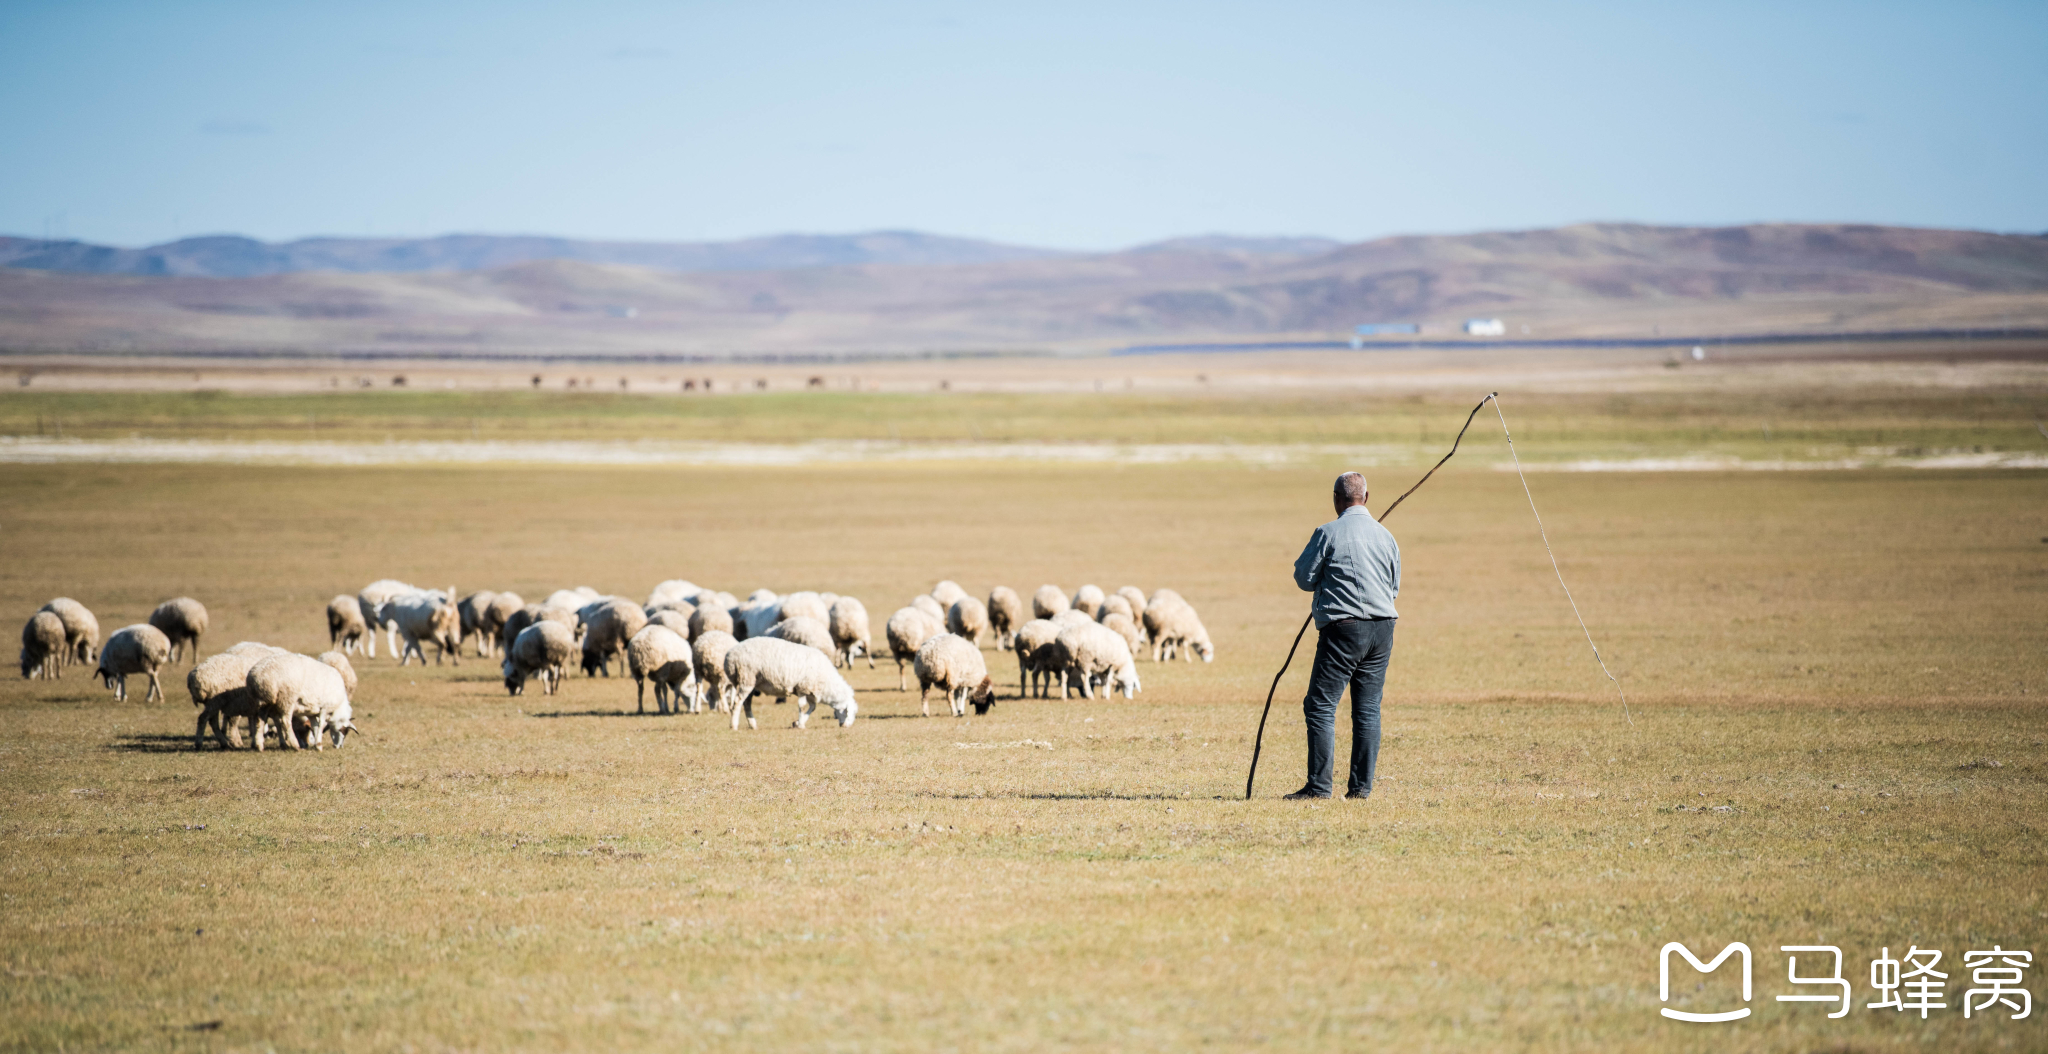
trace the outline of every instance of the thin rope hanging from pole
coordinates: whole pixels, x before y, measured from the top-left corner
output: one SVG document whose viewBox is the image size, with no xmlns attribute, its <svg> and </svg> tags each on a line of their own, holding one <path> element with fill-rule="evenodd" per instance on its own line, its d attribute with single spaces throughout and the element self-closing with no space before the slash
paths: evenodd
<svg viewBox="0 0 2048 1054">
<path fill-rule="evenodd" d="M 1596 661 L 1604 675 L 1614 684 L 1624 709 L 1625 720 L 1632 727 L 1632 717 L 1629 712 L 1624 691 L 1618 680 L 1607 667 L 1565 582 L 1545 530 L 1514 446 L 1513 440 L 1496 393 L 1491 398 L 1503 428 L 1514 464 L 1536 523 L 1547 555 L 1552 563 L 1554 573 L 1574 613 Z"/>
</svg>

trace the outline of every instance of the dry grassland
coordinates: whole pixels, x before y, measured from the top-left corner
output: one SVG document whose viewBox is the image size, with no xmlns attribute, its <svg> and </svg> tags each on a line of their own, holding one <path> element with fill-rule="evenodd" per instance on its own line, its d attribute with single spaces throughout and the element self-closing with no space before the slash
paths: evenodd
<svg viewBox="0 0 2048 1054">
<path fill-rule="evenodd" d="M 1540 477 L 1535 485 L 1567 576 L 1632 700 L 1631 725 L 1587 656 L 1510 474 L 1447 471 L 1394 515 L 1407 566 L 1379 792 L 1367 803 L 1281 803 L 1300 775 L 1300 659 L 1276 705 L 1257 802 L 1238 802 L 1259 700 L 1306 606 L 1285 573 L 1325 506 L 1328 469 L 1006 467 L 803 470 L 292 470 L 221 467 L 0 466 L 0 608 L 21 617 L 59 593 L 90 603 L 109 632 L 182 592 L 212 607 L 207 653 L 249 637 L 307 650 L 324 645 L 323 602 L 378 577 L 539 593 L 577 583 L 635 595 L 677 574 L 730 589 L 824 587 L 861 596 L 879 621 L 931 582 L 1176 587 L 1201 607 L 1221 650 L 1213 666 L 1139 664 L 1146 689 L 1136 702 L 1001 701 L 986 719 L 920 719 L 889 668 L 856 670 L 861 721 L 798 732 L 770 705 L 761 732 L 733 734 L 719 717 L 634 717 L 630 682 L 571 678 L 560 696 L 508 699 L 488 662 L 424 669 L 367 662 L 357 709 L 366 737 L 327 753 L 192 753 L 182 684 L 165 705 L 119 704 L 83 676 L 0 687 L 0 1047 L 7 1049 L 943 1050 L 2042 1049 L 2043 1019 L 1962 1018 L 1960 953 L 1996 942 L 2048 955 L 2043 852 L 2048 474 L 2024 471 Z M 1683 1025 L 1657 1016 L 1657 948 L 1675 938 L 1706 954 L 1735 939 L 1757 948 L 1755 1016 L 1733 1025 Z M 1951 1007 L 1927 1019 L 1866 1010 L 1868 959 L 1915 944 L 1945 949 Z M 1839 1022 L 1814 1005 L 1784 1004 L 1783 944 L 1841 945 L 1858 1008 Z M 1689 969 L 1676 1001 L 1711 1010 L 1735 999 L 1726 967 L 1695 990 Z M 1375 478 L 1376 508 L 1413 476 Z"/>
</svg>

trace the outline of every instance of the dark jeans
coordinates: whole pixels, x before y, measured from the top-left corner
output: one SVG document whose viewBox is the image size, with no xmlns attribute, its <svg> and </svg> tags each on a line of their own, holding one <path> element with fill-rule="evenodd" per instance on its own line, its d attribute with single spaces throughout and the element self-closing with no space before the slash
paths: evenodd
<svg viewBox="0 0 2048 1054">
<path fill-rule="evenodd" d="M 1359 619 L 1333 623 L 1321 629 L 1309 689 L 1303 703 L 1308 739 L 1308 791 L 1323 795 L 1330 794 L 1334 744 L 1334 726 L 1337 709 L 1347 683 L 1352 691 L 1352 751 L 1347 793 L 1361 797 L 1369 795 L 1373 786 L 1381 734 L 1380 706 L 1396 619 L 1372 620 Z"/>
</svg>

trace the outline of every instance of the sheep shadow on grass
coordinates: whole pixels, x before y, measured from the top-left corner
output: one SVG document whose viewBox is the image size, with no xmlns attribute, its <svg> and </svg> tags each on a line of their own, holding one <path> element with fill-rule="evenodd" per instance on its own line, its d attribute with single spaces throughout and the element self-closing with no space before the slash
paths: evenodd
<svg viewBox="0 0 2048 1054">
<path fill-rule="evenodd" d="M 129 753 L 161 754 L 172 753 L 193 753 L 193 736 L 189 734 L 137 734 L 122 735 L 104 746 L 105 750 Z M 207 746 L 218 747 L 209 735 Z"/>
</svg>

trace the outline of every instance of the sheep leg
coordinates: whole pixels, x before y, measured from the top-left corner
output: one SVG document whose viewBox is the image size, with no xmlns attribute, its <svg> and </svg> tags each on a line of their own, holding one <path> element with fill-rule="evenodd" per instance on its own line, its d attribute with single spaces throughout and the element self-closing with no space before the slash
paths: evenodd
<svg viewBox="0 0 2048 1054">
<path fill-rule="evenodd" d="M 808 695 L 798 697 L 797 715 L 794 726 L 799 729 L 805 729 L 809 715 L 815 708 L 816 704 L 815 697 Z"/>
<path fill-rule="evenodd" d="M 907 681 L 905 676 L 903 659 L 898 655 L 897 660 L 899 668 L 899 691 L 907 691 Z"/>
<path fill-rule="evenodd" d="M 153 669 L 148 672 L 151 687 L 149 692 L 146 696 L 145 702 L 163 702 L 164 698 L 157 672 Z"/>
<path fill-rule="evenodd" d="M 923 716 L 927 718 L 931 716 L 927 698 L 930 685 L 921 678 L 920 681 L 921 690 L 920 695 L 920 700 Z"/>
</svg>

